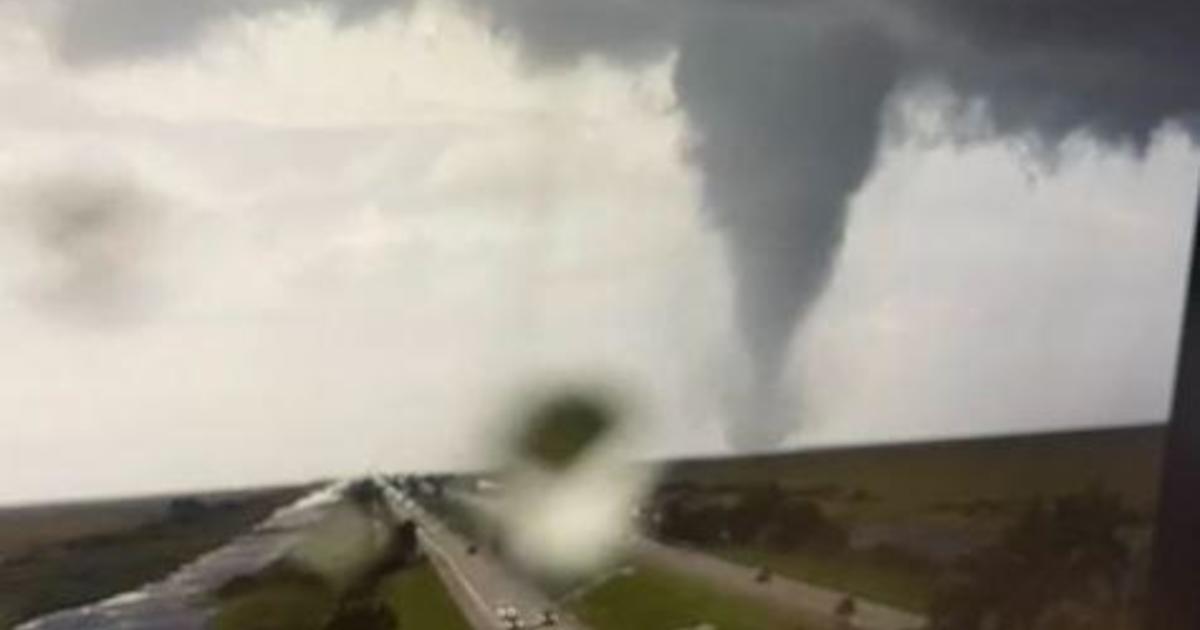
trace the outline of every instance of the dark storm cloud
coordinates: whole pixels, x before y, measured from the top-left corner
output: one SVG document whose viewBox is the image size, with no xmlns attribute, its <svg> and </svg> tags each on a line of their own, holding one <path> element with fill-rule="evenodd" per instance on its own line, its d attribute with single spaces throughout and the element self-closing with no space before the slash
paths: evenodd
<svg viewBox="0 0 1200 630">
<path fill-rule="evenodd" d="M 848 200 L 871 171 L 880 140 L 881 121 L 895 94 L 928 80 L 947 86 L 961 98 L 982 100 L 995 133 L 1031 140 L 1049 149 L 1072 132 L 1087 132 L 1101 140 L 1142 146 L 1165 121 L 1186 119 L 1200 109 L 1200 9 L 1193 0 L 753 0 L 457 0 L 501 35 L 515 40 L 535 68 L 567 66 L 590 54 L 630 64 L 658 58 L 670 50 L 679 56 L 673 83 L 694 135 L 690 155 L 703 174 L 706 210 L 714 226 L 724 234 L 737 289 L 737 317 L 755 366 L 758 389 L 730 425 L 730 436 L 738 445 L 760 447 L 777 443 L 794 425 L 771 412 L 780 370 L 795 329 L 823 290 L 843 236 Z M 140 55 L 191 44 L 219 17 L 293 6 L 300 0 L 167 2 L 152 0 L 81 0 L 68 6 L 61 50 L 76 61 Z M 369 20 L 384 4 L 365 0 L 340 15 Z"/>
<path fill-rule="evenodd" d="M 33 305 L 74 321 L 90 323 L 127 323 L 142 316 L 153 297 L 149 269 L 151 249 L 162 220 L 162 209 L 155 198 L 131 179 L 117 174 L 75 171 L 38 178 L 26 184 L 23 196 L 24 230 L 35 264 L 24 293 Z"/>
<path fill-rule="evenodd" d="M 902 86 L 925 80 L 941 82 L 963 98 L 982 99 L 996 134 L 1018 134 L 1049 149 L 1072 132 L 1084 131 L 1102 140 L 1144 146 L 1164 121 L 1183 119 L 1200 109 L 1200 31 L 1195 3 L 1104 0 L 914 0 L 908 3 L 842 0 L 663 2 L 653 4 L 658 21 L 649 33 L 671 36 L 679 57 L 673 82 L 695 134 L 694 159 L 704 174 L 705 200 L 714 225 L 725 234 L 737 291 L 737 313 L 747 347 L 757 367 L 757 387 L 727 427 L 733 445 L 760 448 L 778 443 L 795 425 L 779 415 L 777 381 L 794 330 L 821 293 L 841 242 L 848 200 L 869 173 L 879 144 L 881 122 L 892 95 Z M 594 53 L 625 59 L 629 49 L 653 49 L 650 42 L 627 41 L 628 33 L 601 42 L 590 23 L 620 23 L 618 18 L 546 21 L 535 9 L 549 3 L 513 0 L 487 5 L 530 52 L 562 58 Z M 560 14 L 581 3 L 589 12 L 630 10 L 619 3 L 554 1 Z"/>
<path fill-rule="evenodd" d="M 1191 1 L 1057 0 L 1034 2 L 1030 0 L 915 0 L 912 13 L 925 27 L 925 38 L 911 43 L 915 54 L 911 73 L 926 73 L 947 83 L 962 95 L 983 99 L 999 134 L 1022 133 L 1051 145 L 1075 131 L 1086 131 L 1101 140 L 1144 146 L 1164 121 L 1188 122 L 1200 108 L 1200 74 L 1195 71 L 1200 55 L 1200 5 Z"/>
<path fill-rule="evenodd" d="M 187 52 L 199 43 L 211 28 L 231 19 L 252 17 L 305 7 L 319 7 L 331 11 L 337 25 L 345 27 L 367 22 L 391 11 L 405 11 L 414 0 L 193 0 L 181 1 L 143 0 L 46 0 L 59 10 L 55 44 L 60 58 L 73 65 L 85 66 Z M 529 60 L 552 63 L 573 59 L 580 51 L 602 49 L 606 55 L 634 63 L 665 52 L 673 38 L 667 35 L 669 16 L 652 2 L 642 3 L 632 0 L 612 0 L 594 3 L 572 1 L 546 3 L 517 0 L 462 0 L 462 4 L 484 20 L 499 34 L 512 33 L 528 44 Z"/>
<path fill-rule="evenodd" d="M 410 2 L 394 0 L 62 0 L 51 0 L 59 11 L 55 43 L 59 56 L 68 63 L 77 66 L 88 66 L 185 52 L 199 43 L 211 28 L 236 17 L 251 17 L 305 7 L 319 7 L 331 11 L 338 25 L 349 26 L 373 19 L 390 10 L 406 8 Z"/>
<path fill-rule="evenodd" d="M 248 0 L 192 0 L 185 2 L 163 2 L 159 0 L 62 0 L 55 42 L 59 54 L 68 64 L 81 65 L 167 54 L 188 49 L 197 44 L 214 21 L 231 13 L 244 11 L 254 4 Z"/>
<path fill-rule="evenodd" d="M 510 36 L 519 41 L 527 59 L 538 65 L 559 66 L 576 62 L 581 55 L 595 53 L 624 63 L 635 63 L 660 57 L 672 48 L 679 32 L 679 17 L 673 4 L 659 0 L 609 0 L 597 2 L 566 0 L 559 2 L 545 2 L 525 0 L 458 0 L 466 7 L 481 18 L 500 36 Z"/>
<path fill-rule="evenodd" d="M 409 0 L 402 1 L 396 0 L 319 0 L 319 4 L 329 8 L 333 11 L 336 22 L 341 26 L 352 26 L 357 24 L 366 23 L 386 13 L 396 10 L 406 10 L 410 4 Z"/>
</svg>

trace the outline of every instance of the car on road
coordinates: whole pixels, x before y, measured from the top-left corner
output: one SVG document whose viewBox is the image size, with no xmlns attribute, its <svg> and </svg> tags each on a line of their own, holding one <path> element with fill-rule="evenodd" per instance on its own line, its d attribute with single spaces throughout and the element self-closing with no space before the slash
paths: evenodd
<svg viewBox="0 0 1200 630">
<path fill-rule="evenodd" d="M 765 567 L 760 567 L 755 574 L 755 581 L 758 583 L 766 583 L 770 581 L 773 576 L 772 572 L 769 568 Z"/>
<path fill-rule="evenodd" d="M 504 628 L 511 630 L 517 630 L 524 627 L 520 615 L 519 610 L 514 606 L 506 604 L 500 604 L 496 609 L 497 616 Z"/>
</svg>

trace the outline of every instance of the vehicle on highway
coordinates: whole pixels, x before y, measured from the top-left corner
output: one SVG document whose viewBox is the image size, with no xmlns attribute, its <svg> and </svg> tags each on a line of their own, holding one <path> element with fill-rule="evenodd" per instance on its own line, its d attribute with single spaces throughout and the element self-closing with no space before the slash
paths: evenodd
<svg viewBox="0 0 1200 630">
<path fill-rule="evenodd" d="M 497 607 L 496 612 L 497 616 L 505 628 L 512 630 L 516 630 L 523 627 L 523 623 L 520 616 L 519 610 L 514 606 L 506 604 L 502 604 Z"/>
</svg>

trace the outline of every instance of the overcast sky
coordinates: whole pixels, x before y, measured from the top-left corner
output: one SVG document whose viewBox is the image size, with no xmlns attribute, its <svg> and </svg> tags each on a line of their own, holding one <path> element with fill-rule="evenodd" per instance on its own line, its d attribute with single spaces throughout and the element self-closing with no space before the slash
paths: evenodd
<svg viewBox="0 0 1200 630">
<path fill-rule="evenodd" d="M 700 108 L 681 101 L 680 50 L 670 37 L 628 42 L 629 57 L 586 51 L 549 65 L 468 4 L 426 0 L 403 10 L 379 11 L 386 3 L 196 2 L 193 16 L 146 10 L 154 2 L 114 0 L 111 15 L 85 1 L 0 1 L 0 502 L 286 481 L 365 471 L 478 464 L 520 393 L 569 381 L 616 383 L 631 401 L 644 453 L 728 452 L 724 435 L 754 369 L 738 324 L 739 272 L 727 231 L 710 210 L 714 171 L 696 137 Z M 872 165 L 847 201 L 842 244 L 831 249 L 831 270 L 783 355 L 785 448 L 1163 422 L 1168 411 L 1200 169 L 1200 150 L 1173 122 L 1157 126 L 1141 152 L 1070 133 L 1052 157 L 1000 133 L 964 139 L 945 130 L 971 113 L 935 89 L 892 92 Z"/>
</svg>

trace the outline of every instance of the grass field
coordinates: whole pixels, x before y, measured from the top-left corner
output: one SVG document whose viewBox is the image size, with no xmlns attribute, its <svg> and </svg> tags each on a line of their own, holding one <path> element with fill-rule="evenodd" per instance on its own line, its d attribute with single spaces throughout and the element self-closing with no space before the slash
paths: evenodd
<svg viewBox="0 0 1200 630">
<path fill-rule="evenodd" d="M 280 565 L 273 565 L 234 588 L 229 584 L 217 594 L 218 610 L 211 623 L 212 630 L 320 630 L 328 625 L 338 609 L 340 595 L 315 576 Z M 419 563 L 386 576 L 368 597 L 369 601 L 384 605 L 390 610 L 396 628 L 407 630 L 471 630 L 469 625 L 447 592 L 438 575 L 428 563 Z"/>
<path fill-rule="evenodd" d="M 695 460 L 678 463 L 668 471 L 668 481 L 689 481 L 707 485 L 736 485 L 774 480 L 791 489 L 808 490 L 823 496 L 846 518 L 874 520 L 927 512 L 939 504 L 990 499 L 1009 501 L 1076 491 L 1095 483 L 1117 492 L 1127 504 L 1148 515 L 1154 511 L 1162 449 L 1165 438 L 1164 426 L 903 445 L 895 445 L 794 453 L 727 460 Z M 848 501 L 856 492 L 871 499 L 863 501 Z"/>
<path fill-rule="evenodd" d="M 753 602 L 713 588 L 701 581 L 657 568 L 639 565 L 627 574 L 620 574 L 573 602 L 571 609 L 591 630 L 676 629 L 708 624 L 721 630 L 803 630 L 802 626 Z"/>
<path fill-rule="evenodd" d="M 470 630 L 470 626 L 461 612 L 450 597 L 439 577 L 427 562 L 400 572 L 387 579 L 380 587 L 380 594 L 390 606 L 397 621 L 397 627 L 406 630 Z"/>
<path fill-rule="evenodd" d="M 113 504 L 95 504 L 90 507 L 103 513 L 89 520 L 86 507 L 56 508 L 92 525 L 103 523 L 107 526 L 80 537 L 64 539 L 61 533 L 71 528 L 65 525 L 56 529 L 46 538 L 37 539 L 0 563 L 0 629 L 38 615 L 91 602 L 132 589 L 164 576 L 187 561 L 223 543 L 263 519 L 275 509 L 299 496 L 301 489 L 282 489 L 243 495 L 235 501 L 223 503 L 191 518 L 175 519 L 152 515 L 154 510 L 139 499 L 136 507 L 127 509 Z M 131 526 L 114 529 L 126 518 L 133 518 Z M 115 509 L 121 518 L 109 518 Z M 21 518 L 28 519 L 28 511 Z"/>
<path fill-rule="evenodd" d="M 1100 431 L 797 453 L 742 459 L 681 462 L 669 471 L 667 481 L 689 486 L 699 502 L 706 497 L 734 497 L 754 485 L 777 484 L 790 496 L 812 501 L 848 535 L 849 544 L 838 549 L 780 548 L 758 541 L 704 544 L 707 552 L 747 566 L 765 566 L 782 575 L 843 591 L 916 612 L 928 611 L 938 582 L 957 549 L 972 549 L 988 543 L 1025 512 L 1033 499 L 1054 497 L 1098 487 L 1115 493 L 1146 522 L 1153 517 L 1164 434 L 1162 426 Z"/>
<path fill-rule="evenodd" d="M 332 615 L 337 600 L 332 592 L 318 581 L 297 579 L 273 579 L 262 581 L 246 592 L 224 598 L 211 624 L 212 630 L 321 630 Z"/>
<path fill-rule="evenodd" d="M 753 567 L 766 567 L 783 576 L 828 587 L 916 613 L 922 613 L 927 611 L 934 595 L 937 575 L 933 570 L 901 567 L 876 561 L 867 554 L 850 552 L 835 555 L 800 551 L 787 553 L 746 547 L 715 550 L 715 554 L 733 562 Z"/>
<path fill-rule="evenodd" d="M 168 516 L 170 503 L 179 495 L 163 495 L 118 499 L 107 499 L 34 505 L 21 505 L 0 507 L 0 557 L 15 557 L 34 550 L 89 537 L 127 531 L 142 525 L 162 520 Z M 260 489 L 208 492 L 190 495 L 210 504 L 237 502 L 247 499 L 257 499 L 273 489 Z"/>
<path fill-rule="evenodd" d="M 72 540 L 100 534 L 127 530 L 161 518 L 166 514 L 167 501 L 158 497 L 123 501 L 101 501 L 84 503 L 0 508 L 0 556 L 14 557 L 40 547 L 45 547 Z"/>
</svg>

